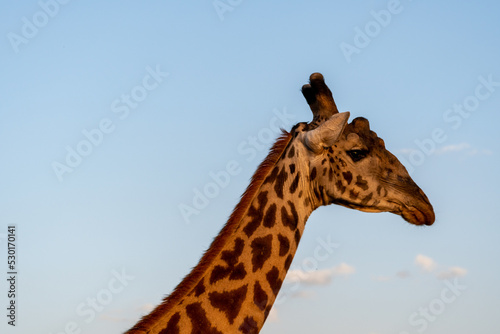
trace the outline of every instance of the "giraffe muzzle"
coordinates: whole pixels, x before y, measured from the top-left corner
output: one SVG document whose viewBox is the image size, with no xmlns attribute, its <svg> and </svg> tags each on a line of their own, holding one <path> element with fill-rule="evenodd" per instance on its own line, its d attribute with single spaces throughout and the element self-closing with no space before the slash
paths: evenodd
<svg viewBox="0 0 500 334">
<path fill-rule="evenodd" d="M 404 205 L 402 210 L 401 215 L 405 220 L 415 225 L 425 225 L 429 226 L 433 224 L 435 220 L 435 214 L 433 208 L 424 192 L 418 187 L 418 197 L 420 197 L 418 201 L 413 200 L 411 205 Z"/>
<path fill-rule="evenodd" d="M 432 208 L 429 210 L 424 210 L 417 208 L 411 207 L 402 211 L 401 215 L 405 220 L 412 224 L 417 225 L 425 225 L 429 226 L 433 224 L 435 220 L 435 216 Z"/>
</svg>

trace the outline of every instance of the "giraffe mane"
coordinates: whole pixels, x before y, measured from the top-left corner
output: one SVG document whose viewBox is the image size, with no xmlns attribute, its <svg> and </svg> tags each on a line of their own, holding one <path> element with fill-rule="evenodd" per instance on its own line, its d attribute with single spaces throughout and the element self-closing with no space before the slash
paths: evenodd
<svg viewBox="0 0 500 334">
<path fill-rule="evenodd" d="M 147 324 L 154 323 L 167 313 L 171 307 L 175 305 L 196 286 L 205 273 L 207 269 L 221 251 L 236 229 L 247 211 L 251 203 L 264 181 L 281 157 L 293 137 L 289 132 L 282 130 L 282 134 L 274 143 L 267 157 L 261 163 L 252 177 L 250 183 L 241 197 L 240 201 L 233 210 L 227 222 L 217 236 L 215 237 L 210 246 L 205 252 L 199 262 L 185 278 L 181 281 L 170 295 L 166 296 L 162 302 L 149 314 L 144 316 L 131 330 L 143 330 Z"/>
</svg>

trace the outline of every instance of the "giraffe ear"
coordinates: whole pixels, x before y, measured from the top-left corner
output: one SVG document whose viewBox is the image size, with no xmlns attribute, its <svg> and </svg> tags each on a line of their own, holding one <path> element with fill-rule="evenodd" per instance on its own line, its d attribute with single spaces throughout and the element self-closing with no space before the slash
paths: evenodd
<svg viewBox="0 0 500 334">
<path fill-rule="evenodd" d="M 327 120 L 322 123 L 316 128 L 306 133 L 304 141 L 306 146 L 314 152 L 319 153 L 326 147 L 332 146 L 338 139 L 342 133 L 346 125 L 349 118 L 350 114 L 349 112 L 343 112 L 341 113 L 337 113 L 333 115 Z"/>
</svg>

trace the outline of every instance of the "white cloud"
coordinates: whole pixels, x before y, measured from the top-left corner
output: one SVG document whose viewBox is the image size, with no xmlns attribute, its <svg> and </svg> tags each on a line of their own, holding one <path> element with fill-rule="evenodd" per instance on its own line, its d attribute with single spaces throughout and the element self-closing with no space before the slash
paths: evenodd
<svg viewBox="0 0 500 334">
<path fill-rule="evenodd" d="M 446 280 L 452 279 L 458 277 L 462 277 L 466 275 L 467 274 L 467 270 L 463 268 L 459 267 L 451 267 L 446 270 L 442 271 L 441 272 L 437 274 L 437 278 L 442 279 L 448 279 Z"/>
<path fill-rule="evenodd" d="M 307 286 L 324 286 L 330 284 L 335 277 L 345 277 L 355 273 L 355 268 L 345 263 L 342 263 L 337 266 L 327 269 L 311 271 L 306 271 L 299 269 L 293 269 L 288 271 L 285 281 L 286 286 L 283 287 L 277 300 L 270 312 L 268 318 L 269 321 L 275 322 L 279 321 L 278 313 L 277 311 L 278 305 L 280 305 L 289 298 L 297 298 L 306 299 L 316 297 L 316 292 L 310 290 L 304 289 Z"/>
<path fill-rule="evenodd" d="M 440 147 L 435 148 L 437 145 L 432 148 L 403 148 L 396 151 L 398 153 L 406 155 L 410 155 L 415 152 L 420 152 L 424 151 L 426 155 L 430 155 L 434 154 L 438 155 L 442 155 L 450 153 L 464 152 L 466 155 L 471 156 L 486 155 L 488 156 L 493 155 L 493 151 L 489 149 L 482 148 L 475 148 L 470 144 L 466 143 L 460 143 L 456 144 L 451 144 Z"/>
<path fill-rule="evenodd" d="M 398 278 L 401 279 L 405 279 L 411 276 L 410 272 L 409 272 L 405 270 L 400 270 L 402 271 L 398 271 L 395 275 L 387 276 L 379 275 L 381 276 L 372 276 L 372 280 L 382 282 L 386 282 L 391 281 Z"/>
<path fill-rule="evenodd" d="M 420 254 L 415 257 L 414 264 L 421 269 L 421 272 L 428 273 L 434 276 L 438 279 L 445 280 L 449 280 L 467 275 L 468 272 L 467 269 L 457 266 L 446 266 L 438 264 L 435 260 L 430 257 Z M 394 275 L 381 275 L 377 276 L 373 275 L 371 278 L 372 280 L 380 282 L 387 282 L 392 281 L 395 279 L 407 279 L 414 276 L 410 271 L 405 270 L 401 270 Z"/>
<path fill-rule="evenodd" d="M 347 276 L 355 272 L 355 268 L 345 263 L 342 263 L 334 268 L 312 271 L 304 271 L 299 269 L 295 270 L 290 270 L 286 276 L 286 280 L 290 283 L 298 283 L 296 282 L 312 285 L 325 285 L 329 284 L 334 277 Z"/>
<path fill-rule="evenodd" d="M 464 276 L 467 274 L 467 270 L 464 268 L 456 266 L 453 266 L 446 269 L 442 269 L 435 275 L 439 279 L 451 279 Z M 439 265 L 431 258 L 420 254 L 415 258 L 415 264 L 425 271 L 430 272 L 434 271 Z M 443 265 L 438 267 L 443 268 Z"/>
<path fill-rule="evenodd" d="M 435 153 L 439 155 L 442 154 L 466 151 L 465 153 L 469 156 L 475 156 L 486 155 L 488 156 L 493 155 L 493 151 L 489 149 L 486 149 L 476 148 L 466 143 L 461 143 L 459 144 L 455 144 L 447 145 L 437 149 Z"/>
<path fill-rule="evenodd" d="M 471 148 L 471 145 L 466 143 L 462 143 L 458 144 L 452 144 L 444 146 L 440 148 L 436 149 L 435 153 L 438 154 L 443 154 L 447 153 L 456 152 L 462 151 Z"/>
<path fill-rule="evenodd" d="M 308 272 L 298 269 L 300 270 L 290 270 L 287 275 L 286 279 L 290 282 L 299 282 L 307 284 L 316 285 L 324 285 L 329 284 L 332 278 L 332 274 L 331 271 L 327 269 L 315 271 Z"/>
<path fill-rule="evenodd" d="M 429 272 L 433 271 L 436 267 L 437 265 L 435 261 L 431 258 L 420 254 L 416 256 L 415 260 L 415 264 L 421 268 L 423 270 Z"/>
<path fill-rule="evenodd" d="M 332 268 L 331 269 L 334 276 L 344 276 L 352 274 L 355 272 L 355 268 L 345 263 L 341 263 L 340 265 Z"/>
</svg>

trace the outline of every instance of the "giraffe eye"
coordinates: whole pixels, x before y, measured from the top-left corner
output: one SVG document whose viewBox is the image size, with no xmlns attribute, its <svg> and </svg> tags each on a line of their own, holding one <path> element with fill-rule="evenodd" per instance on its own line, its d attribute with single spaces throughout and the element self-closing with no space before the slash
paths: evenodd
<svg viewBox="0 0 500 334">
<path fill-rule="evenodd" d="M 361 160 L 367 156 L 369 152 L 367 151 L 369 150 L 356 149 L 358 150 L 351 150 L 346 152 L 354 162 L 357 162 Z"/>
</svg>

